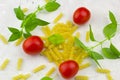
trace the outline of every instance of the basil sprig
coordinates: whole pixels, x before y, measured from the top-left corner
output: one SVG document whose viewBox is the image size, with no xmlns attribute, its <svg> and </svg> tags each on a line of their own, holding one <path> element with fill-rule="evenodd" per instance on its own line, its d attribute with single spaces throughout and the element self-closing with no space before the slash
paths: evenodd
<svg viewBox="0 0 120 80">
<path fill-rule="evenodd" d="M 45 10 L 49 12 L 52 12 L 56 10 L 60 7 L 60 5 L 57 1 L 56 3 L 56 0 L 50 0 L 49 2 L 44 5 L 40 7 L 39 5 L 37 9 L 38 10 L 36 10 L 33 12 L 27 15 L 25 15 L 20 6 L 18 8 L 14 8 L 14 12 L 17 18 L 17 19 L 22 21 L 20 29 L 21 28 L 20 30 L 19 30 L 13 27 L 8 27 L 9 31 L 12 33 L 11 36 L 10 36 L 8 41 L 11 42 L 9 41 L 14 41 L 18 39 L 22 36 L 26 38 L 32 35 L 31 32 L 32 31 L 38 26 L 44 26 L 49 24 L 50 23 L 46 21 L 41 19 L 37 18 L 37 13 L 41 11 L 41 10 Z"/>
</svg>

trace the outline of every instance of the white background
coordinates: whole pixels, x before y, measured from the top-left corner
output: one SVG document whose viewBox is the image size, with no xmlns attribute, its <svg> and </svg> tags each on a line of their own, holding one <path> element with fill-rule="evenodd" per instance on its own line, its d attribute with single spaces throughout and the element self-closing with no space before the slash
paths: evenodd
<svg viewBox="0 0 120 80">
<path fill-rule="evenodd" d="M 87 8 L 91 11 L 91 19 L 85 25 L 81 25 L 77 31 L 79 31 L 81 34 L 81 39 L 87 46 L 91 46 L 95 43 L 91 42 L 87 43 L 85 41 L 85 34 L 89 29 L 88 25 L 91 24 L 92 26 L 93 31 L 95 35 L 95 38 L 100 41 L 104 39 L 104 37 L 102 31 L 104 26 L 110 22 L 108 14 L 109 14 L 109 11 L 112 11 L 115 15 L 119 25 L 120 23 L 120 8 L 119 6 L 120 0 L 77 0 L 57 0 L 61 5 L 61 6 L 57 11 L 50 13 L 40 13 L 39 12 L 38 17 L 44 20 L 48 21 L 52 23 L 55 17 L 61 12 L 65 15 L 64 16 L 60 21 L 60 22 L 64 22 L 67 20 L 71 20 L 72 22 L 72 16 L 74 11 L 79 7 L 83 6 Z M 21 46 L 16 47 L 15 45 L 14 47 L 14 42 L 7 45 L 4 45 L 1 40 L 0 43 L 0 64 L 5 60 L 3 59 L 9 58 L 10 60 L 10 62 L 6 69 L 4 71 L 0 71 L 0 80 L 12 80 L 12 77 L 20 73 L 31 73 L 32 69 L 38 66 L 39 65 L 45 64 L 47 67 L 46 69 L 42 71 L 32 75 L 28 80 L 40 80 L 50 68 L 54 66 L 54 64 L 48 62 L 46 58 L 42 56 L 32 56 L 26 55 L 23 51 Z M 39 3 L 39 5 L 41 5 L 45 4 L 44 0 L 4 0 L 0 0 L 0 33 L 6 37 L 8 39 L 11 33 L 8 31 L 7 27 L 14 27 L 19 28 L 21 21 L 17 20 L 16 18 L 13 10 L 14 8 L 19 6 L 19 4 L 22 8 L 26 8 L 25 7 L 29 9 L 28 13 L 34 11 Z M 119 65 L 120 67 L 120 61 L 119 59 L 115 60 L 111 60 L 106 59 L 99 61 L 103 67 L 111 70 L 111 75 L 113 76 L 113 80 L 119 80 L 120 78 L 120 70 Z M 89 58 L 90 62 L 91 60 L 92 66 L 86 69 L 79 71 L 78 75 L 84 75 L 89 76 L 89 80 L 107 80 L 106 76 L 104 74 L 96 73 L 95 68 L 96 70 L 96 66 L 94 62 L 90 59 Z M 22 69 L 21 71 L 17 71 L 16 68 L 17 59 L 20 58 L 21 56 L 24 60 L 23 64 Z M 119 41 L 120 37 L 119 33 L 116 34 L 118 35 L 114 37 L 112 41 L 117 47 L 119 49 L 120 49 L 120 45 Z M 40 31 L 40 27 L 38 27 L 31 33 L 39 35 L 43 35 L 42 34 Z M 55 78 L 55 80 L 64 80 L 59 76 L 55 74 L 59 73 L 56 71 L 51 77 Z M 100 48 L 99 47 L 94 50 L 96 50 L 99 52 L 100 52 Z M 106 42 L 104 46 L 109 46 L 108 42 L 107 44 Z M 120 28 L 120 27 L 118 24 L 118 33 Z"/>
</svg>

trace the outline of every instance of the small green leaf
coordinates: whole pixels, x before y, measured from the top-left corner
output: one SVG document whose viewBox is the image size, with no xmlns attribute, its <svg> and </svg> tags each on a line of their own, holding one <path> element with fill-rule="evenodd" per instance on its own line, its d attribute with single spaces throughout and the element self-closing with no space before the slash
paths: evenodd
<svg viewBox="0 0 120 80">
<path fill-rule="evenodd" d="M 20 38 L 21 37 L 21 33 L 20 32 L 18 33 L 13 33 L 10 37 L 8 41 L 10 41 L 8 42 L 14 41 Z"/>
<path fill-rule="evenodd" d="M 118 49 L 111 43 L 110 46 L 111 51 L 115 54 L 119 56 L 120 56 L 120 53 Z"/>
<path fill-rule="evenodd" d="M 15 11 L 16 17 L 20 20 L 24 20 L 25 14 L 24 16 L 23 10 L 22 12 L 20 5 L 18 8 L 14 8 L 14 13 Z"/>
<path fill-rule="evenodd" d="M 88 52 L 90 56 L 96 63 L 100 68 L 102 68 L 98 61 L 99 59 L 103 59 L 103 58 L 99 53 L 92 51 L 90 51 Z"/>
<path fill-rule="evenodd" d="M 92 30 L 91 25 L 89 25 L 90 29 L 90 40 L 92 41 L 96 41 L 93 34 Z"/>
<path fill-rule="evenodd" d="M 58 45 L 64 42 L 65 41 L 63 37 L 64 36 L 62 36 L 59 34 L 54 34 L 49 37 L 48 38 L 48 39 L 52 44 L 57 45 Z"/>
<path fill-rule="evenodd" d="M 48 77 L 43 77 L 43 78 L 39 80 L 54 80 L 52 78 Z"/>
<path fill-rule="evenodd" d="M 85 50 L 89 50 L 88 49 L 76 36 L 75 38 L 75 45 Z"/>
<path fill-rule="evenodd" d="M 8 27 L 9 31 L 13 33 L 19 33 L 20 31 L 18 29 L 10 27 Z"/>
<path fill-rule="evenodd" d="M 34 18 L 36 18 L 36 15 L 33 13 L 29 13 L 31 14 L 28 14 L 22 22 L 21 27 L 24 27 L 28 22 Z"/>
<path fill-rule="evenodd" d="M 103 56 L 96 52 L 92 51 L 88 52 L 91 58 L 94 58 L 95 56 L 96 60 L 103 59 L 104 59 Z"/>
<path fill-rule="evenodd" d="M 49 12 L 51 12 L 57 10 L 60 6 L 60 4 L 54 1 L 51 1 L 49 2 L 45 5 L 45 9 Z"/>
<path fill-rule="evenodd" d="M 113 36 L 115 36 L 117 30 L 117 26 L 118 25 L 114 24 L 111 23 L 107 25 L 103 30 L 103 32 L 106 38 L 110 40 Z"/>
<path fill-rule="evenodd" d="M 26 38 L 30 37 L 32 35 L 29 33 L 23 33 L 23 36 Z"/>
<path fill-rule="evenodd" d="M 111 21 L 113 24 L 117 24 L 117 22 L 114 15 L 110 10 L 109 12 L 109 17 Z"/>
<path fill-rule="evenodd" d="M 117 59 L 119 57 L 117 55 L 112 52 L 110 48 L 102 48 L 102 52 L 105 57 L 109 59 Z"/>
</svg>

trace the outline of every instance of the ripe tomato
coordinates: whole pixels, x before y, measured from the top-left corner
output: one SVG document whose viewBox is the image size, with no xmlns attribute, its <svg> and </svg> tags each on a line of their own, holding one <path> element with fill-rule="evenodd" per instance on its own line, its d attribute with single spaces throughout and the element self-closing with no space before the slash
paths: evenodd
<svg viewBox="0 0 120 80">
<path fill-rule="evenodd" d="M 60 64 L 59 69 L 60 74 L 61 72 L 62 77 L 68 79 L 74 77 L 77 73 L 79 69 L 79 65 L 77 64 L 78 63 L 72 60 L 67 60 L 69 61 L 66 61 Z"/>
<path fill-rule="evenodd" d="M 23 50 L 28 54 L 33 55 L 37 54 L 42 51 L 44 44 L 40 37 L 36 36 L 33 36 L 29 37 L 24 41 L 23 46 Z"/>
<path fill-rule="evenodd" d="M 89 20 L 91 15 L 89 10 L 88 9 L 84 7 L 82 7 L 78 8 L 74 13 L 73 16 L 73 20 L 75 23 L 81 25 L 79 24 L 84 24 L 85 23 Z"/>
</svg>

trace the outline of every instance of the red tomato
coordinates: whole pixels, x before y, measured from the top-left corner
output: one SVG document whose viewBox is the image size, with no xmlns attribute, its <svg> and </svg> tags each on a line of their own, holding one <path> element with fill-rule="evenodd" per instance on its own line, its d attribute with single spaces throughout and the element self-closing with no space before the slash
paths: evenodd
<svg viewBox="0 0 120 80">
<path fill-rule="evenodd" d="M 89 10 L 88 9 L 84 7 L 82 7 L 78 8 L 74 13 L 73 16 L 73 20 L 75 23 L 81 25 L 79 24 L 84 24 L 85 23 L 89 20 L 91 15 Z"/>
<path fill-rule="evenodd" d="M 23 46 L 23 50 L 28 54 L 33 55 L 37 54 L 42 51 L 44 45 L 43 42 L 40 37 L 36 36 L 32 36 L 30 37 L 29 37 L 24 41 Z"/>
<path fill-rule="evenodd" d="M 60 64 L 59 68 L 60 74 L 61 72 L 62 77 L 68 79 L 74 77 L 77 73 L 79 69 L 79 65 L 77 64 L 78 63 L 72 60 L 67 60 L 69 61 L 66 61 Z"/>
</svg>

